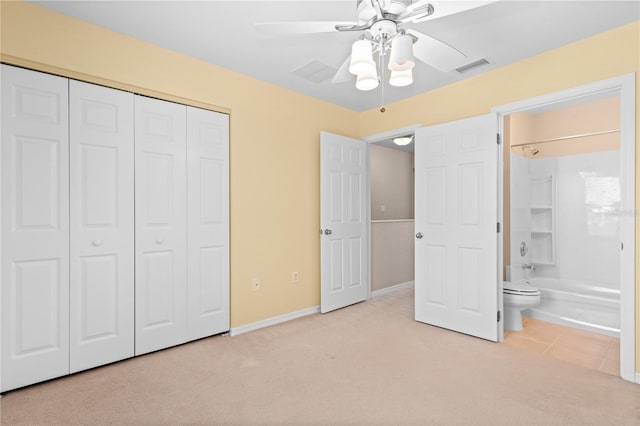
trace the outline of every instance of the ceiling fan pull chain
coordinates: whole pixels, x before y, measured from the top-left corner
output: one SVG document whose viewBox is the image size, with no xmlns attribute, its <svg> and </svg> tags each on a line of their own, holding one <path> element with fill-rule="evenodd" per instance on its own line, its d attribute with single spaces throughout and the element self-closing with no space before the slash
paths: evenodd
<svg viewBox="0 0 640 426">
<path fill-rule="evenodd" d="M 385 85 L 384 74 L 385 70 L 384 69 L 384 45 L 381 40 L 380 46 L 379 61 L 380 75 L 381 97 L 381 106 L 379 110 L 383 114 L 386 110 L 384 106 L 384 89 Z"/>
</svg>

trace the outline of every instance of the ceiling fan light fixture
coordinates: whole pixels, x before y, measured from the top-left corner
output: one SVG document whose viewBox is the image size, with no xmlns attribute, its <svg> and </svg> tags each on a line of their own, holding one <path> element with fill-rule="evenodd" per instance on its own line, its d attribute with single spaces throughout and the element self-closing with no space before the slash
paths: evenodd
<svg viewBox="0 0 640 426">
<path fill-rule="evenodd" d="M 379 82 L 377 74 L 374 69 L 373 73 L 358 74 L 356 81 L 356 89 L 363 91 L 367 91 L 375 89 L 379 84 Z"/>
<path fill-rule="evenodd" d="M 401 146 L 405 146 L 412 142 L 413 136 L 401 136 L 403 137 L 399 137 L 393 138 L 393 141 L 396 145 Z"/>
<path fill-rule="evenodd" d="M 396 87 L 402 87 L 407 86 L 413 83 L 412 68 L 404 71 L 392 71 L 389 80 L 389 84 Z"/>
<path fill-rule="evenodd" d="M 376 73 L 376 68 L 373 58 L 373 51 L 371 42 L 367 40 L 359 40 L 353 43 L 352 47 L 351 62 L 350 60 L 349 72 L 356 75 Z"/>
<path fill-rule="evenodd" d="M 412 69 L 415 65 L 413 57 L 413 38 L 406 34 L 402 34 L 393 39 L 391 47 L 391 52 L 388 67 L 391 71 L 404 71 Z"/>
</svg>

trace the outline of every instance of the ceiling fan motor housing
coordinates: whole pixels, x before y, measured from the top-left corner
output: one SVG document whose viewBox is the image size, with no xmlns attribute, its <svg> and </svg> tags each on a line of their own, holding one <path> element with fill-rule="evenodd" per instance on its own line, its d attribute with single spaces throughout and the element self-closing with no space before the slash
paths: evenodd
<svg viewBox="0 0 640 426">
<path fill-rule="evenodd" d="M 405 12 L 410 5 L 416 1 L 411 0 L 357 0 L 358 23 L 363 24 L 372 20 L 376 15 L 376 10 L 373 2 L 378 2 L 383 13 L 398 16 Z"/>
<path fill-rule="evenodd" d="M 397 33 L 397 24 L 390 20 L 379 20 L 372 24 L 369 30 L 376 41 L 387 40 L 396 35 Z"/>
</svg>

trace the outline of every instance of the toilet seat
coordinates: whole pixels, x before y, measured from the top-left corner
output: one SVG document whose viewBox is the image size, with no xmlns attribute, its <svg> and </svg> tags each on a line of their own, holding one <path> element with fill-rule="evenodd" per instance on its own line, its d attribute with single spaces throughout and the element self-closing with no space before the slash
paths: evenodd
<svg viewBox="0 0 640 426">
<path fill-rule="evenodd" d="M 516 295 L 523 296 L 540 296 L 540 290 L 536 288 L 531 286 L 527 283 L 513 282 L 503 282 L 503 293 L 506 294 Z"/>
</svg>

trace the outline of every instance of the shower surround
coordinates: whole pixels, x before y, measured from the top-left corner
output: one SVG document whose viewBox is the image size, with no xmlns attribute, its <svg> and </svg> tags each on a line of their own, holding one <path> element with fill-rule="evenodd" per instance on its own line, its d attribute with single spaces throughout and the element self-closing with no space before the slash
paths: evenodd
<svg viewBox="0 0 640 426">
<path fill-rule="evenodd" d="M 619 337 L 620 262 L 620 213 L 619 150 L 542 158 L 528 158 L 511 153 L 511 257 L 510 280 L 528 280 L 532 285 L 541 289 L 542 301 L 538 307 L 522 312 L 527 316 Z M 525 255 L 521 255 L 520 246 L 523 241 L 526 246 Z M 523 268 L 525 264 L 535 264 L 535 270 Z"/>
</svg>

